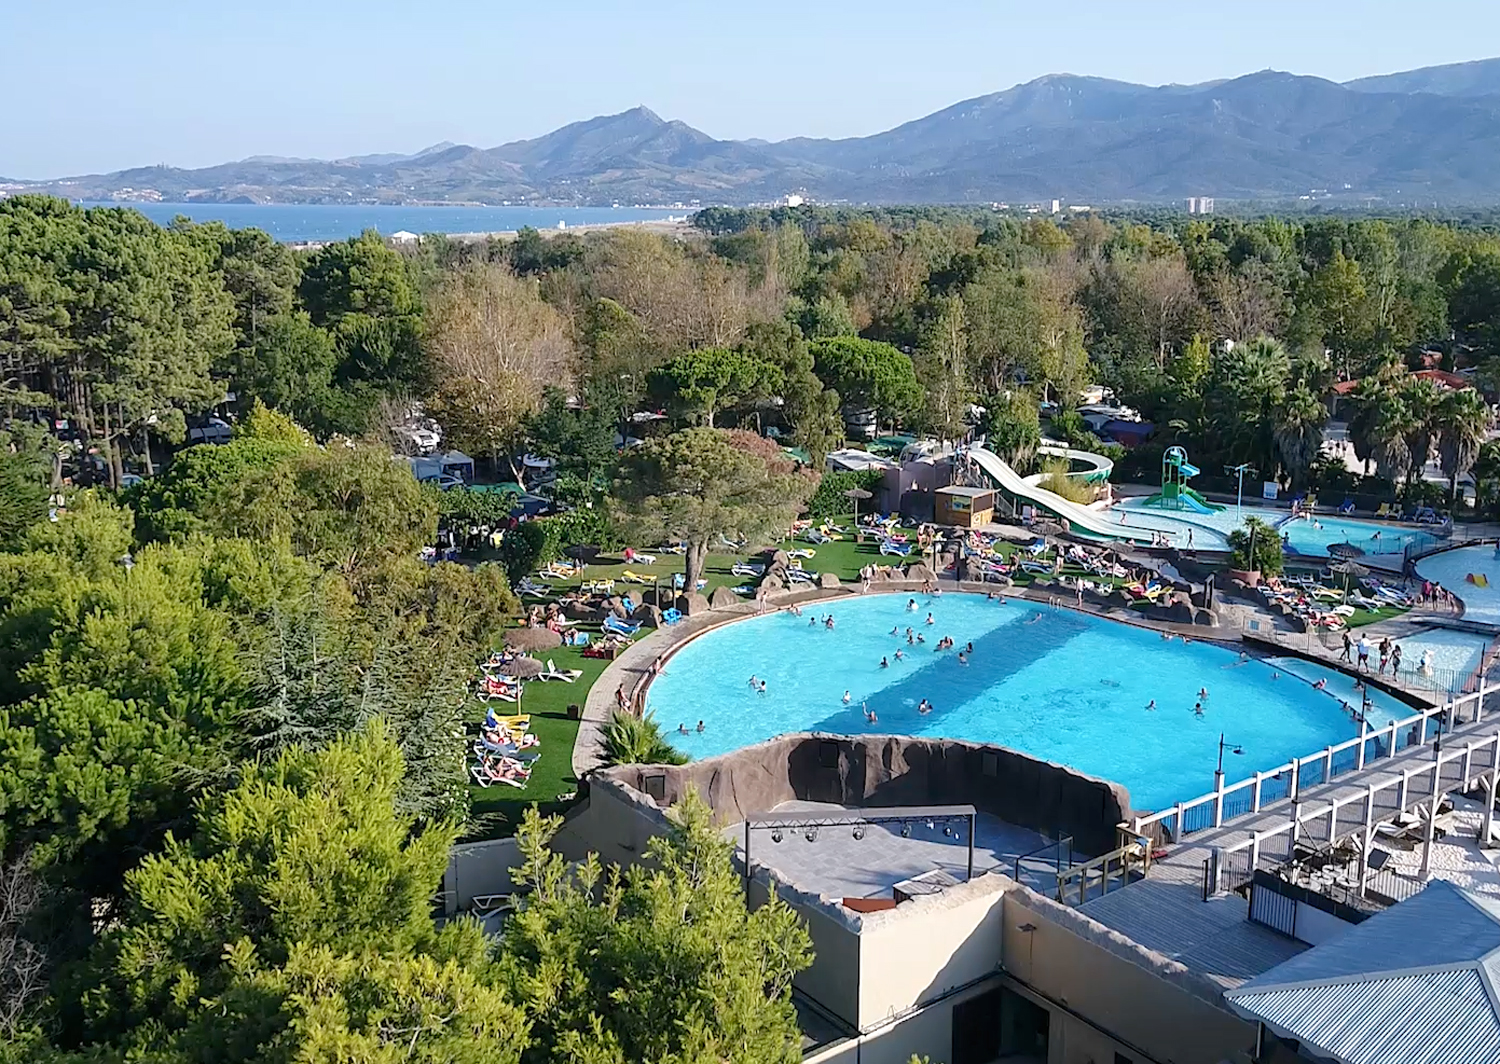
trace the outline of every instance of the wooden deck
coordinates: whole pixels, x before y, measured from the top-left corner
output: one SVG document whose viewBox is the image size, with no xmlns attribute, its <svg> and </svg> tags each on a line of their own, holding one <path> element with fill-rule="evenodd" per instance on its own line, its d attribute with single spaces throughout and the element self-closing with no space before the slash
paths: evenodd
<svg viewBox="0 0 1500 1064">
<path fill-rule="evenodd" d="M 1265 847 L 1260 866 L 1291 849 L 1289 827 L 1295 815 L 1299 840 L 1318 845 L 1365 833 L 1370 826 L 1430 802 L 1433 795 L 1465 790 L 1490 776 L 1500 752 L 1500 717 L 1487 716 L 1479 723 L 1461 725 L 1442 737 L 1440 756 L 1431 742 L 1415 746 L 1302 792 L 1298 802 L 1283 798 L 1222 827 L 1199 830 L 1152 865 L 1148 877 L 1082 904 L 1081 912 L 1140 944 L 1173 958 L 1228 987 L 1237 986 L 1308 947 L 1248 920 L 1248 901 L 1236 893 L 1218 893 L 1203 901 L 1205 879 L 1217 868 L 1216 851 L 1234 851 L 1249 867 L 1247 847 L 1256 832 Z"/>
</svg>

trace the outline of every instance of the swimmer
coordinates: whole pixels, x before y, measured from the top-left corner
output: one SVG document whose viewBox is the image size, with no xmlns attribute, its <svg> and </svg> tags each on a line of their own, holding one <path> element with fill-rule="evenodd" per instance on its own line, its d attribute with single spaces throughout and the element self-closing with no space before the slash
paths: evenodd
<svg viewBox="0 0 1500 1064">
<path fill-rule="evenodd" d="M 886 657 L 882 657 L 879 667 L 883 669 L 889 668 L 889 662 Z M 898 650 L 898 658 L 900 652 Z"/>
<path fill-rule="evenodd" d="M 1321 690 L 1325 689 L 1327 683 L 1326 679 L 1320 679 L 1312 684 L 1313 690 Z"/>
<path fill-rule="evenodd" d="M 816 627 L 818 621 L 815 615 L 809 618 L 809 626 Z"/>
<path fill-rule="evenodd" d="M 1206 687 L 1200 687 L 1200 691 L 1198 693 L 1198 697 L 1201 699 L 1205 699 L 1209 696 Z"/>
<path fill-rule="evenodd" d="M 850 691 L 847 688 L 842 697 L 843 704 L 848 705 L 852 700 L 852 696 Z"/>
<path fill-rule="evenodd" d="M 699 733 L 703 733 L 705 730 L 705 725 L 704 721 L 700 720 L 697 724 L 696 731 Z"/>
<path fill-rule="evenodd" d="M 1156 699 L 1152 698 L 1148 703 L 1146 707 L 1145 707 L 1147 711 L 1155 711 L 1157 707 Z"/>
<path fill-rule="evenodd" d="M 918 608 L 915 598 L 910 598 L 906 607 L 907 612 L 915 612 Z"/>
<path fill-rule="evenodd" d="M 899 661 L 904 659 L 904 652 L 898 649 L 893 656 Z"/>
<path fill-rule="evenodd" d="M 966 643 L 965 653 L 972 655 L 973 651 L 973 647 L 972 642 Z"/>
<path fill-rule="evenodd" d="M 934 616 L 929 612 L 924 623 L 927 625 L 931 625 L 935 624 Z"/>
<path fill-rule="evenodd" d="M 909 642 L 914 633 L 913 627 L 908 626 L 906 629 L 906 634 L 908 637 Z"/>
<path fill-rule="evenodd" d="M 758 681 L 757 676 L 753 675 L 748 679 L 749 686 L 753 689 L 758 686 Z"/>
<path fill-rule="evenodd" d="M 876 723 L 878 719 L 876 713 L 872 710 L 869 709 L 867 703 L 862 703 L 862 707 L 866 720 L 870 723 Z"/>
<path fill-rule="evenodd" d="M 688 729 L 685 723 L 679 724 L 678 732 L 683 735 L 687 735 L 690 734 Z"/>
<path fill-rule="evenodd" d="M 926 715 L 932 712 L 933 706 L 924 698 L 920 703 L 917 710 L 920 715 Z"/>
<path fill-rule="evenodd" d="M 959 664 L 966 666 L 968 665 L 968 660 L 967 655 L 961 651 L 958 654 L 957 659 Z"/>
<path fill-rule="evenodd" d="M 1272 680 L 1279 680 L 1281 674 L 1277 671 L 1273 670 L 1271 677 Z"/>
<path fill-rule="evenodd" d="M 919 644 L 925 644 L 925 636 L 918 632 L 916 639 Z"/>
<path fill-rule="evenodd" d="M 1173 637 L 1172 633 L 1165 631 L 1161 633 L 1161 638 L 1165 641 L 1170 642 Z"/>
<path fill-rule="evenodd" d="M 830 613 L 825 620 L 825 628 L 832 631 L 835 627 L 835 618 Z"/>
<path fill-rule="evenodd" d="M 1195 703 L 1194 712 L 1195 716 L 1199 718 L 1203 718 L 1204 712 L 1201 702 Z"/>
<path fill-rule="evenodd" d="M 1029 624 L 1033 624 L 1043 619 L 1043 615 L 1041 612 L 1037 612 L 1025 623 Z"/>
<path fill-rule="evenodd" d="M 907 641 L 906 639 L 908 645 L 914 645 L 916 640 L 914 635 L 909 629 L 907 635 Z"/>
<path fill-rule="evenodd" d="M 899 634 L 899 626 L 893 626 L 893 627 L 890 633 L 891 636 L 895 636 Z"/>
<path fill-rule="evenodd" d="M 767 693 L 767 682 L 762 679 L 759 683 L 757 692 L 763 695 Z"/>
</svg>

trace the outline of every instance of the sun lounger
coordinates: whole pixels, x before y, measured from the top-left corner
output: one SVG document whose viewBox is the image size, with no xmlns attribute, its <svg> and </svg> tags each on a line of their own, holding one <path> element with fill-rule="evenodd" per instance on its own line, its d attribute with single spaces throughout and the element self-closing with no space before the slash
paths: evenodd
<svg viewBox="0 0 1500 1064">
<path fill-rule="evenodd" d="M 625 569 L 621 575 L 621 579 L 627 582 L 641 584 L 650 584 L 655 582 L 653 578 L 640 574 L 629 569 Z"/>
<path fill-rule="evenodd" d="M 581 586 L 581 590 L 586 593 L 608 593 L 613 591 L 615 581 L 612 579 L 598 579 L 600 580 L 584 581 Z"/>
<path fill-rule="evenodd" d="M 677 543 L 662 546 L 658 549 L 663 553 L 678 555 L 684 555 L 688 552 L 685 544 Z"/>
<path fill-rule="evenodd" d="M 731 570 L 733 575 L 741 577 L 757 577 L 762 575 L 765 571 L 765 566 L 760 564 L 741 562 L 735 564 Z"/>
<path fill-rule="evenodd" d="M 743 596 L 749 596 L 754 594 L 755 588 L 748 585 L 739 585 L 730 589 L 734 593 Z"/>
<path fill-rule="evenodd" d="M 655 565 L 658 559 L 655 554 L 634 552 L 631 561 L 647 565 Z"/>
<path fill-rule="evenodd" d="M 823 544 L 831 541 L 831 537 L 817 530 L 809 530 L 805 536 L 806 541 L 815 544 Z"/>
<path fill-rule="evenodd" d="M 721 534 L 719 538 L 720 545 L 732 551 L 739 551 L 744 549 L 748 541 L 743 540 L 739 541 L 731 540 L 726 536 Z"/>
<path fill-rule="evenodd" d="M 787 551 L 788 557 L 794 559 L 810 559 L 816 556 L 816 551 L 809 548 L 795 548 Z"/>
<path fill-rule="evenodd" d="M 572 683 L 582 676 L 582 670 L 559 670 L 551 659 L 547 659 L 545 670 L 537 678 L 543 681 L 560 681 Z"/>
<path fill-rule="evenodd" d="M 545 597 L 553 594 L 550 586 L 536 582 L 528 577 L 521 579 L 516 589 L 523 596 L 528 595 L 538 597 Z"/>
<path fill-rule="evenodd" d="M 627 622 L 611 616 L 605 618 L 601 626 L 605 632 L 627 636 L 634 636 L 640 629 L 641 625 L 636 622 Z"/>
<path fill-rule="evenodd" d="M 900 543 L 889 540 L 882 540 L 880 544 L 879 551 L 881 555 L 891 555 L 903 557 L 909 556 L 912 551 L 912 544 Z"/>
</svg>

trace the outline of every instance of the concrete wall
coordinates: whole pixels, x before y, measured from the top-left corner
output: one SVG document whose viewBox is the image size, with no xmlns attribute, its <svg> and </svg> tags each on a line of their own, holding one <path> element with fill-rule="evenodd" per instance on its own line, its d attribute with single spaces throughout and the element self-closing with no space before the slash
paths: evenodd
<svg viewBox="0 0 1500 1064">
<path fill-rule="evenodd" d="M 929 1057 L 935 1064 L 947 1064 L 951 1060 L 953 1011 L 968 1000 L 991 989 L 1002 980 L 996 976 L 981 984 L 968 988 L 919 1011 L 865 1034 L 837 1042 L 804 1057 L 803 1064 L 908 1064 L 913 1055 Z M 1106 1064 L 1113 1058 L 1099 1057 L 1101 1064 Z"/>
<path fill-rule="evenodd" d="M 468 910 L 474 897 L 510 893 L 514 888 L 509 870 L 522 864 L 519 849 L 514 837 L 457 845 L 452 848 L 443 883 L 445 913 L 450 916 Z"/>
<path fill-rule="evenodd" d="M 895 736 L 842 736 L 802 733 L 780 737 L 717 757 L 680 766 L 629 766 L 601 770 L 592 776 L 616 780 L 643 794 L 653 776 L 661 781 L 664 806 L 676 803 L 689 788 L 696 788 L 726 825 L 794 799 L 854 806 L 886 807 L 968 803 L 1007 822 L 1057 836 L 1058 831 L 1073 835 L 1076 849 L 1089 854 L 1105 853 L 1116 847 L 1116 825 L 1129 818 L 1130 798 L 1124 787 L 1001 747 L 959 741 Z"/>
<path fill-rule="evenodd" d="M 1054 1010 L 1051 1064 L 1068 1064 L 1101 1058 L 1093 1054 L 1101 1036 L 1092 1026 L 1109 1033 L 1104 1039 L 1123 1047 L 1136 1047 L 1156 1060 L 1184 1064 L 1218 1064 L 1222 1061 L 1245 1060 L 1255 1041 L 1255 1029 L 1224 1007 L 1220 986 L 1162 955 L 1150 951 L 1072 909 L 1018 886 L 1005 894 L 1002 962 L 1007 973 L 1027 988 L 1088 1020 L 1075 1029 Z"/>
<path fill-rule="evenodd" d="M 1007 876 L 987 875 L 937 895 L 913 899 L 892 910 L 860 916 L 858 985 L 859 1001 L 859 1029 L 866 1030 L 934 1000 L 999 970 L 1002 946 L 1002 902 L 1005 891 L 1015 884 Z"/>
</svg>

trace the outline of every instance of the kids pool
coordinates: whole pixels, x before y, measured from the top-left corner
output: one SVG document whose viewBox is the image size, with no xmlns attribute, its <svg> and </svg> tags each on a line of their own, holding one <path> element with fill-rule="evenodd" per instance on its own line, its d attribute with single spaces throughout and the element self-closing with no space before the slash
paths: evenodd
<svg viewBox="0 0 1500 1064">
<path fill-rule="evenodd" d="M 810 730 L 943 737 L 999 744 L 1125 785 L 1139 810 L 1157 809 L 1211 790 L 1221 732 L 1245 753 L 1226 755 L 1225 773 L 1231 782 L 1359 734 L 1344 701 L 1359 699 L 1340 684 L 1318 691 L 1313 681 L 1211 644 L 1164 639 L 1153 631 L 1020 601 L 1006 603 L 975 595 L 948 594 L 932 598 L 885 595 L 813 604 L 801 618 L 785 612 L 741 621 L 708 632 L 680 649 L 649 689 L 648 706 L 676 746 L 696 759 L 716 755 L 787 732 Z M 1373 691 L 1372 726 L 1413 713 L 1395 699 Z M 945 635 L 974 648 L 968 664 L 959 664 L 956 651 L 936 652 L 933 646 Z M 908 645 L 906 627 L 925 636 L 926 644 Z M 750 677 L 767 682 L 764 694 L 750 688 Z M 831 631 L 820 622 L 829 612 L 836 620 Z M 863 706 L 876 712 L 877 723 L 866 721 Z M 934 706 L 925 716 L 917 711 L 924 699 Z"/>
</svg>

